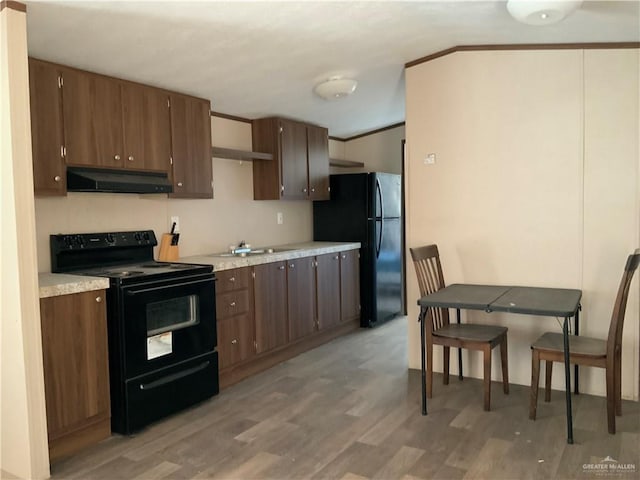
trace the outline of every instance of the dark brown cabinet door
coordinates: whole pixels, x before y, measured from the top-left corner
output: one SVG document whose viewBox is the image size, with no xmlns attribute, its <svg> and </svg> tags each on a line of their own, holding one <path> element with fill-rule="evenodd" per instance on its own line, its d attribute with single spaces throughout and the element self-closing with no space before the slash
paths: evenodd
<svg viewBox="0 0 640 480">
<path fill-rule="evenodd" d="M 311 256 L 287 261 L 288 314 L 289 324 L 289 342 L 306 336 L 312 333 L 316 330 L 316 298 L 315 271 L 314 260 Z"/>
<path fill-rule="evenodd" d="M 234 365 L 245 360 L 254 354 L 254 333 L 252 318 L 249 313 L 218 319 L 217 326 L 218 346 L 220 369 Z"/>
<path fill-rule="evenodd" d="M 122 108 L 120 83 L 113 79 L 86 72 L 63 69 L 63 115 L 67 165 L 74 165 L 111 168 L 122 168 L 124 160 L 122 121 Z"/>
<path fill-rule="evenodd" d="M 255 276 L 254 281 L 254 307 L 256 334 L 256 353 L 264 352 L 288 343 L 287 294 L 287 281 L 286 262 L 274 262 L 253 267 Z"/>
<path fill-rule="evenodd" d="M 159 171 L 166 172 L 170 171 L 171 145 L 171 129 L 169 103 L 169 94 L 150 87 L 133 84 L 122 84 L 122 101 L 124 137 L 124 167 L 138 170 Z"/>
<path fill-rule="evenodd" d="M 360 302 L 359 267 L 359 254 L 358 250 L 349 250 L 340 254 L 340 267 L 341 309 L 341 322 L 353 321 L 360 318 Z"/>
<path fill-rule="evenodd" d="M 49 444 L 52 458 L 70 453 L 89 443 L 96 442 L 105 437 L 81 435 L 74 441 L 71 437 L 86 428 L 90 428 L 102 421 L 106 426 L 106 437 L 110 431 L 110 408 L 106 312 L 104 300 L 105 290 L 40 299 L 40 305 L 46 406 Z"/>
<path fill-rule="evenodd" d="M 34 190 L 36 195 L 66 195 L 66 166 L 63 155 L 62 104 L 61 85 L 61 73 L 58 66 L 29 58 L 30 105 L 31 117 L 32 151 L 34 175 Z"/>
<path fill-rule="evenodd" d="M 327 327 L 339 324 L 341 320 L 340 291 L 340 259 L 339 254 L 335 253 L 321 255 L 316 257 L 317 267 L 316 266 L 317 284 L 317 313 L 319 330 L 321 330 Z"/>
<path fill-rule="evenodd" d="M 324 128 L 312 126 L 307 126 L 308 161 L 309 191 L 309 198 L 312 200 L 327 200 L 330 198 L 329 187 L 329 165 L 328 142 L 328 130 Z"/>
<path fill-rule="evenodd" d="M 181 95 L 173 94 L 170 97 L 172 152 L 173 166 L 172 170 L 173 186 L 173 197 L 194 198 L 213 198 L 210 116 L 210 105 L 209 101 Z"/>
<path fill-rule="evenodd" d="M 281 120 L 280 142 L 282 178 L 284 189 L 282 197 L 290 199 L 303 199 L 308 197 L 307 145 L 307 130 L 305 125 L 297 122 Z"/>
</svg>

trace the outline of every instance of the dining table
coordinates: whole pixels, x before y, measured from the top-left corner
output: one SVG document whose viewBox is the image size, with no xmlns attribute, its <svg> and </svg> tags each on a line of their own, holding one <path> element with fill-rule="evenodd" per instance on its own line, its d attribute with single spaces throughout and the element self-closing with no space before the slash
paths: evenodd
<svg viewBox="0 0 640 480">
<path fill-rule="evenodd" d="M 573 429 L 571 395 L 571 381 L 569 355 L 569 319 L 575 318 L 574 334 L 578 335 L 580 303 L 583 291 L 576 289 L 553 288 L 526 286 L 481 285 L 470 284 L 452 284 L 418 299 L 420 310 L 418 319 L 421 330 L 422 415 L 427 415 L 425 352 L 425 319 L 430 308 L 455 308 L 457 312 L 457 322 L 460 323 L 460 310 L 480 310 L 488 313 L 501 312 L 534 316 L 563 318 L 562 328 L 564 344 L 565 390 L 567 434 L 567 442 L 573 445 Z M 462 379 L 462 358 L 460 348 L 458 352 L 459 375 Z M 578 370 L 575 366 L 575 392 L 578 393 Z"/>
</svg>

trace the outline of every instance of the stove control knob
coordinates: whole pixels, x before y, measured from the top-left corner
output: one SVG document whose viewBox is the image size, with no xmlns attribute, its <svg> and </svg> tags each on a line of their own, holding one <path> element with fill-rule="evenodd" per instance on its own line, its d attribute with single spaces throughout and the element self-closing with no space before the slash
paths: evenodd
<svg viewBox="0 0 640 480">
<path fill-rule="evenodd" d="M 109 233 L 106 235 L 106 239 L 107 243 L 112 244 L 115 242 L 115 238 L 114 238 L 113 234 Z"/>
<path fill-rule="evenodd" d="M 71 247 L 73 243 L 73 238 L 70 236 L 66 236 L 62 238 L 66 247 Z"/>
<path fill-rule="evenodd" d="M 137 231 L 134 235 L 134 239 L 139 242 L 140 242 L 142 238 L 140 233 L 138 232 Z"/>
<path fill-rule="evenodd" d="M 144 232 L 143 235 L 144 240 L 147 242 L 151 241 L 150 240 L 150 236 L 148 232 Z"/>
</svg>

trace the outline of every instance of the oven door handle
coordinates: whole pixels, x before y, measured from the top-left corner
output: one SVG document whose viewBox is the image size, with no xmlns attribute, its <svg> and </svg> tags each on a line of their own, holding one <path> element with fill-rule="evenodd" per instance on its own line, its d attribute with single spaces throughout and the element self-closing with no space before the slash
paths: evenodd
<svg viewBox="0 0 640 480">
<path fill-rule="evenodd" d="M 150 390 L 166 384 L 193 374 L 202 370 L 209 366 L 210 361 L 205 361 L 199 365 L 173 374 L 168 375 L 159 379 L 145 384 L 141 383 L 139 386 L 140 390 Z"/>
<path fill-rule="evenodd" d="M 145 293 L 172 288 L 192 285 L 208 283 L 213 283 L 215 279 L 211 278 L 174 284 L 165 285 L 154 287 L 142 289 L 132 290 L 127 290 L 125 294 L 132 296 Z"/>
</svg>

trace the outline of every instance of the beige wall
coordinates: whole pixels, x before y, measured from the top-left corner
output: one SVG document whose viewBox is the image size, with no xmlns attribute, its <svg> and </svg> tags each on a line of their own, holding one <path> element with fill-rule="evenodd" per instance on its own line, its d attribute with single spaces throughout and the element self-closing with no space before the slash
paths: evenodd
<svg viewBox="0 0 640 480">
<path fill-rule="evenodd" d="M 38 296 L 32 173 L 27 60 L 26 15 L 6 7 L 0 13 L 0 252 L 1 289 L 0 294 L 0 362 L 1 366 L 0 409 L 0 477 L 43 478 L 49 477 L 39 306 Z"/>
<path fill-rule="evenodd" d="M 446 282 L 513 284 L 581 288 L 584 292 L 581 333 L 606 338 L 612 306 L 626 256 L 639 244 L 638 75 L 638 51 L 505 51 L 456 53 L 407 69 L 407 148 L 406 183 L 408 247 L 431 243 L 439 244 Z M 560 329 L 555 319 L 468 311 L 471 321 L 506 325 L 509 329 L 509 359 L 510 381 L 526 385 L 530 383 L 530 344 L 543 331 Z M 628 308 L 623 361 L 623 397 L 638 397 L 638 283 L 636 278 Z M 419 368 L 419 330 L 416 325 L 417 307 L 409 300 L 409 360 L 412 368 Z M 584 392 L 604 394 L 603 372 L 585 368 L 580 372 Z M 466 371 L 477 377 L 482 375 L 478 356 L 465 354 Z M 408 299 L 419 297 L 413 266 L 408 265 Z M 428 166 L 422 161 L 430 153 L 436 154 L 436 163 Z M 563 388 L 558 368 L 553 382 L 557 388 Z M 498 363 L 494 357 L 494 379 L 499 378 Z M 436 354 L 436 368 L 441 368 L 441 354 Z"/>
<path fill-rule="evenodd" d="M 53 233 L 74 233 L 116 230 L 153 229 L 158 236 L 170 228 L 170 217 L 177 215 L 180 220 L 180 255 L 185 256 L 222 251 L 242 240 L 255 246 L 263 246 L 311 240 L 312 234 L 311 201 L 253 201 L 252 178 L 252 163 L 213 158 L 214 200 L 168 199 L 166 195 L 108 194 L 96 193 L 69 193 L 67 197 L 48 197 L 36 198 L 36 216 L 39 271 L 50 271 L 49 235 Z M 212 144 L 222 147 L 251 150 L 251 124 L 212 116 Z M 284 223 L 277 226 L 276 217 L 277 212 L 283 212 Z"/>
</svg>

